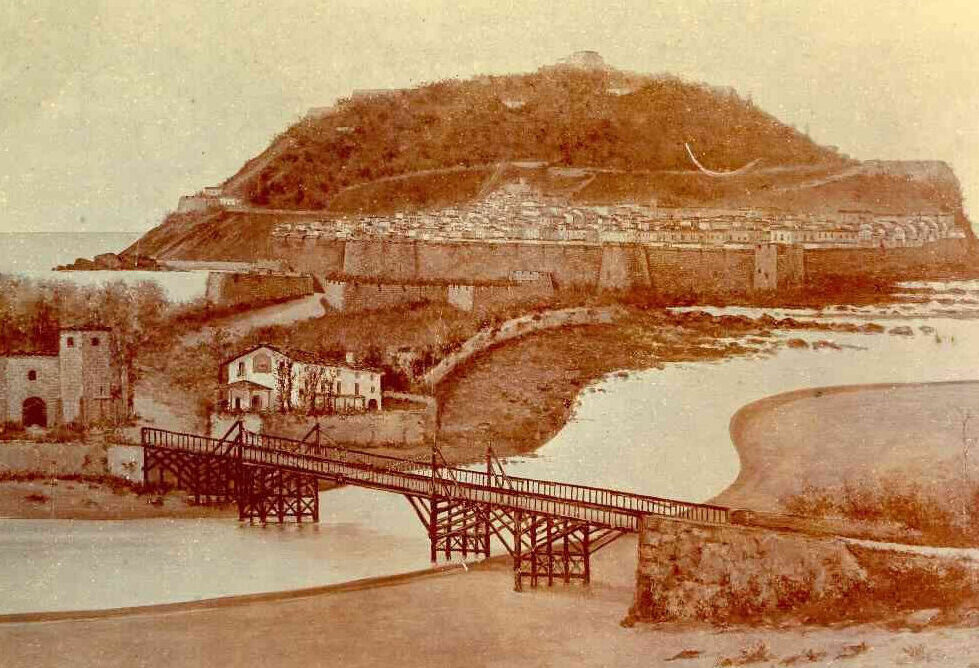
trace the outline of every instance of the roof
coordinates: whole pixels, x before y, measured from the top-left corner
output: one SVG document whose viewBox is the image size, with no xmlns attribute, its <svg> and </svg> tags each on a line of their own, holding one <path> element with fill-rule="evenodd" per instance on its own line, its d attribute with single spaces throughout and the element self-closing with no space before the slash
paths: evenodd
<svg viewBox="0 0 979 668">
<path fill-rule="evenodd" d="M 239 379 L 241 380 L 232 381 L 224 384 L 224 386 L 235 386 L 239 385 L 248 386 L 264 390 L 271 391 L 271 388 L 249 380 L 245 379 Z"/>
<path fill-rule="evenodd" d="M 333 366 L 377 373 L 383 373 L 380 369 L 368 366 L 358 362 L 351 363 L 342 358 L 332 358 L 299 349 L 290 348 L 286 349 L 267 343 L 259 343 L 241 351 L 221 362 L 222 366 L 230 363 L 257 350 L 265 348 L 284 356 L 291 360 L 308 364 L 316 364 L 324 366 Z"/>
<path fill-rule="evenodd" d="M 0 358 L 21 357 L 59 357 L 59 352 L 43 351 L 11 351 L 0 353 Z"/>
<path fill-rule="evenodd" d="M 92 323 L 85 324 L 84 323 L 72 326 L 63 326 L 59 328 L 59 331 L 96 331 L 111 332 L 112 328 L 104 325 Z"/>
</svg>

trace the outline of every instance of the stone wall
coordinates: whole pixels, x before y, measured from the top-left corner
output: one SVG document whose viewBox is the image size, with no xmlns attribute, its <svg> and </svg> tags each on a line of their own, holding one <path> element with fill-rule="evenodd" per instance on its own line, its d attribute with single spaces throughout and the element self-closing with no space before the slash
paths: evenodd
<svg viewBox="0 0 979 668">
<path fill-rule="evenodd" d="M 314 291 L 313 276 L 294 274 L 216 272 L 210 272 L 207 279 L 205 297 L 208 302 L 219 306 L 255 305 L 312 295 Z"/>
<path fill-rule="evenodd" d="M 752 613 L 781 610 L 793 600 L 838 599 L 866 578 L 866 573 L 842 541 L 773 532 L 737 526 L 700 525 L 647 516 L 643 520 L 640 534 L 636 592 L 632 615 L 642 620 L 681 619 L 721 620 L 748 616 Z"/>
<path fill-rule="evenodd" d="M 0 473 L 33 474 L 50 477 L 73 475 L 102 476 L 109 475 L 137 482 L 142 480 L 143 449 L 139 446 L 83 443 L 42 443 L 26 441 L 0 442 Z"/>
<path fill-rule="evenodd" d="M 658 248 L 648 247 L 646 251 L 651 290 L 664 295 L 686 296 L 704 293 L 727 294 L 745 294 L 753 288 L 755 264 L 754 250 L 728 249 L 704 249 Z"/>
<path fill-rule="evenodd" d="M 965 240 L 945 239 L 919 247 L 874 249 L 835 249 L 807 250 L 805 254 L 805 272 L 809 280 L 816 280 L 830 276 L 858 277 L 862 276 L 913 275 L 932 266 L 939 266 L 950 263 L 962 262 L 968 259 L 969 247 Z"/>
<path fill-rule="evenodd" d="M 403 240 L 341 240 L 291 237 L 273 240 L 272 253 L 275 258 L 285 261 L 296 271 L 327 276 L 341 276 L 388 282 L 434 282 L 465 284 L 507 280 L 514 271 L 538 271 L 550 273 L 557 287 L 597 286 L 602 258 L 601 246 L 593 244 L 564 244 L 525 242 L 434 242 Z"/>
<path fill-rule="evenodd" d="M 37 397 L 44 401 L 48 426 L 60 424 L 62 415 L 59 358 L 55 356 L 32 355 L 0 358 L 0 416 L 3 422 L 20 422 L 22 418 L 23 402 L 30 397 Z M 29 374 L 33 370 L 36 375 L 34 380 L 29 380 Z"/>
<path fill-rule="evenodd" d="M 344 301 L 344 310 L 352 312 L 381 309 L 424 302 L 447 303 L 447 286 L 439 285 L 386 284 L 355 283 L 347 282 Z"/>
<path fill-rule="evenodd" d="M 473 356 L 505 341 L 535 332 L 553 328 L 594 324 L 607 324 L 613 322 L 618 312 L 615 307 L 604 307 L 596 308 L 579 307 L 573 308 L 530 314 L 503 322 L 499 327 L 485 328 L 465 341 L 459 349 L 449 354 L 423 376 L 422 383 L 429 388 L 435 386 L 455 370 L 458 366 Z"/>
<path fill-rule="evenodd" d="M 430 443 L 436 426 L 437 416 L 437 405 L 432 397 L 385 392 L 385 398 L 406 400 L 418 404 L 418 409 L 400 410 L 388 410 L 359 414 L 308 416 L 296 414 L 263 414 L 261 431 L 271 435 L 302 439 L 318 421 L 322 433 L 340 445 L 355 447 L 409 447 Z"/>
<path fill-rule="evenodd" d="M 469 285 L 407 282 L 401 283 L 375 282 L 351 280 L 323 280 L 325 298 L 332 308 L 346 312 L 358 312 L 406 306 L 425 302 L 450 305 L 462 311 L 483 313 L 499 306 L 545 300 L 554 295 L 554 289 L 549 277 L 546 275 L 536 280 L 512 281 L 500 284 Z"/>
<path fill-rule="evenodd" d="M 664 295 L 686 296 L 693 294 L 746 294 L 754 289 L 756 272 L 754 248 L 671 248 L 619 243 L 564 243 L 521 241 L 487 241 L 341 240 L 290 237 L 273 240 L 272 254 L 288 263 L 294 270 L 327 276 L 343 276 L 368 282 L 438 282 L 464 285 L 507 280 L 514 272 L 535 271 L 550 273 L 555 289 L 650 289 Z M 777 290 L 801 284 L 802 276 L 820 277 L 827 274 L 868 275 L 884 272 L 915 272 L 936 264 L 964 260 L 969 247 L 965 241 L 949 239 L 918 248 L 856 249 L 826 249 L 778 248 L 775 252 Z"/>
<path fill-rule="evenodd" d="M 718 622 L 759 620 L 781 614 L 796 614 L 827 622 L 881 612 L 953 605 L 979 586 L 979 563 L 956 553 L 955 549 L 931 551 L 912 547 L 735 525 L 704 525 L 645 515 L 642 520 L 639 539 L 636 590 L 630 617 L 638 620 L 695 619 Z"/>
</svg>

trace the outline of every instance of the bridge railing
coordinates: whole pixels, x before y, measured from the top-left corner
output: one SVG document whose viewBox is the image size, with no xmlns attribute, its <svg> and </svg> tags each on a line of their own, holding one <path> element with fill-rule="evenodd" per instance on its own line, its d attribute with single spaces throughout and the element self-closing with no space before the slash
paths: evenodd
<svg viewBox="0 0 979 668">
<path fill-rule="evenodd" d="M 417 472 L 405 472 L 365 465 L 359 462 L 342 461 L 295 452 L 271 449 L 259 446 L 241 445 L 242 461 L 250 463 L 289 469 L 326 477 L 336 478 L 366 486 L 398 492 L 422 495 L 434 494 L 448 498 L 478 503 L 496 504 L 536 513 L 556 515 L 630 531 L 638 531 L 638 514 L 620 508 L 596 506 L 583 502 L 550 497 L 527 492 L 517 492 L 507 488 L 487 487 L 470 483 L 460 484 L 444 478 L 434 478 Z"/>
<path fill-rule="evenodd" d="M 488 500 L 487 494 L 533 498 L 627 513 L 631 515 L 642 513 L 708 523 L 728 523 L 728 509 L 721 506 L 688 502 L 590 486 L 488 473 L 453 467 L 440 467 L 433 469 L 430 463 L 328 446 L 319 446 L 294 439 L 243 432 L 241 443 L 244 460 L 254 463 L 302 469 L 334 477 L 354 477 L 359 481 L 397 489 L 399 481 L 420 493 L 431 492 L 433 484 L 439 486 L 438 493 L 448 497 L 472 493 L 479 497 L 470 500 Z M 210 454 L 231 444 L 218 439 L 151 428 L 142 428 L 143 444 L 153 447 L 171 447 Z"/>
</svg>

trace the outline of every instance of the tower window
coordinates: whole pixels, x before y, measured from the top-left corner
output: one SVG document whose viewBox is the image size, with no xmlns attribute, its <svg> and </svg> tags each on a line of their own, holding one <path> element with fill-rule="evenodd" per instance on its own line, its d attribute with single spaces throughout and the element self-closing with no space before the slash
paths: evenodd
<svg viewBox="0 0 979 668">
<path fill-rule="evenodd" d="M 67 337 L 66 342 L 66 346 L 69 347 L 74 347 L 75 343 L 74 341 L 74 337 Z"/>
<path fill-rule="evenodd" d="M 35 381 L 37 378 L 37 374 L 36 370 L 33 370 L 33 369 L 28 371 L 27 377 L 29 381 Z"/>
<path fill-rule="evenodd" d="M 93 337 L 91 340 L 91 344 L 94 348 L 94 346 L 98 346 L 100 345 L 100 341 L 99 337 Z"/>
</svg>

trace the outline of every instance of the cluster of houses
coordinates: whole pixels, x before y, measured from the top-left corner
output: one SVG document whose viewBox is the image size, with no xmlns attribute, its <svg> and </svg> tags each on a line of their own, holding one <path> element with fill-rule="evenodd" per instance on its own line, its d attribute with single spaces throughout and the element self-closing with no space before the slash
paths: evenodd
<svg viewBox="0 0 979 668">
<path fill-rule="evenodd" d="M 571 204 L 559 199 L 536 195 L 524 184 L 510 184 L 465 207 L 380 216 L 343 216 L 315 221 L 280 223 L 272 234 L 281 241 L 293 238 L 352 239 L 385 239 L 431 241 L 504 241 L 599 244 L 604 243 L 632 243 L 669 247 L 749 247 L 766 243 L 799 245 L 807 248 L 890 247 L 918 246 L 948 238 L 961 238 L 965 235 L 955 227 L 952 212 L 886 213 L 860 210 L 825 213 L 790 213 L 747 208 L 733 209 L 709 208 L 665 208 L 643 205 L 587 206 Z"/>
<path fill-rule="evenodd" d="M 327 359 L 302 351 L 286 350 L 267 344 L 261 344 L 240 352 L 222 363 L 218 400 L 220 408 L 226 412 L 283 412 L 302 411 L 311 414 L 351 413 L 382 410 L 382 372 L 357 363 L 353 356 L 348 354 L 343 361 Z"/>
</svg>

